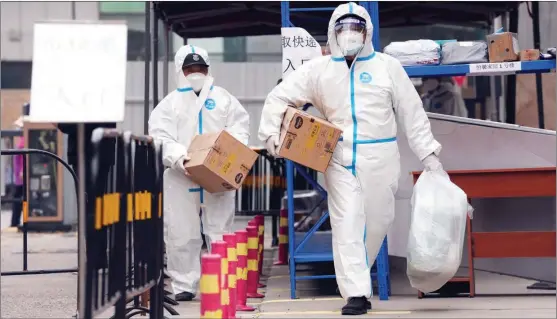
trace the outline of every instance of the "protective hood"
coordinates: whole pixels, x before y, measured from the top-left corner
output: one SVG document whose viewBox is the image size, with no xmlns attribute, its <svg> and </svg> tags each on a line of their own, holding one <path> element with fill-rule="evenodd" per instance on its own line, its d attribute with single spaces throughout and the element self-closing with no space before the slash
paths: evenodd
<svg viewBox="0 0 557 319">
<path fill-rule="evenodd" d="M 372 39 L 373 27 L 370 16 L 365 8 L 353 2 L 339 5 L 334 11 L 329 22 L 328 29 L 328 43 L 331 52 L 331 56 L 335 58 L 344 58 L 343 54 L 337 42 L 335 30 L 335 24 L 338 19 L 347 14 L 353 14 L 358 16 L 366 21 L 366 36 L 363 47 L 359 54 L 359 57 L 363 57 L 371 55 L 374 51 L 372 43 Z"/>
<path fill-rule="evenodd" d="M 211 75 L 210 70 L 210 62 L 209 57 L 207 51 L 202 48 L 196 46 L 190 45 L 184 45 L 176 52 L 174 61 L 175 65 L 175 71 L 176 81 L 178 88 L 191 87 L 191 83 L 186 79 L 182 71 L 182 66 L 187 55 L 192 53 L 196 53 L 200 55 L 209 67 L 209 72 L 207 75 L 207 79 Z"/>
</svg>

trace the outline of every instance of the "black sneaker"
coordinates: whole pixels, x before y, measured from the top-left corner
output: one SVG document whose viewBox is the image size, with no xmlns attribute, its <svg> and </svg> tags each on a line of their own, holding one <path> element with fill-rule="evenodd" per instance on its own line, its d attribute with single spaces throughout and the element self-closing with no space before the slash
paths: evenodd
<svg viewBox="0 0 557 319">
<path fill-rule="evenodd" d="M 195 297 L 195 295 L 189 292 L 183 292 L 175 295 L 175 300 L 178 301 L 192 301 Z"/>
<path fill-rule="evenodd" d="M 343 307 L 341 311 L 342 315 L 362 315 L 367 313 L 368 307 L 368 306 L 372 306 L 371 305 L 367 299 L 363 296 L 361 297 L 350 297 L 348 300 L 347 304 Z"/>
</svg>

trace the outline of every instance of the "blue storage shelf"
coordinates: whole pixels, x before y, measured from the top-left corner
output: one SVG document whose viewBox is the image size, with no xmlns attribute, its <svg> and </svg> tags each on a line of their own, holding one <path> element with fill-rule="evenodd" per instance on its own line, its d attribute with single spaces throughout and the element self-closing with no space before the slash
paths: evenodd
<svg viewBox="0 0 557 319">
<path fill-rule="evenodd" d="M 296 263 L 333 262 L 332 245 L 332 235 L 330 231 L 326 231 L 324 232 L 315 232 L 309 239 L 303 247 L 295 252 L 293 256 Z M 295 247 L 299 247 L 306 234 L 298 232 L 295 235 Z"/>
<path fill-rule="evenodd" d="M 332 245 L 332 235 L 331 231 L 322 231 L 320 232 L 315 232 L 301 249 L 296 249 L 293 257 L 297 265 L 298 264 L 307 264 L 321 262 L 333 262 Z M 336 275 L 320 275 L 316 276 L 296 276 L 296 280 L 327 279 L 334 279 Z M 295 247 L 299 247 L 307 233 L 295 232 L 294 243 Z M 375 264 L 371 271 L 371 275 L 372 279 L 376 280 L 378 279 L 377 264 Z M 387 295 L 391 295 L 389 291 Z M 390 284 L 388 289 L 390 290 Z"/>
<path fill-rule="evenodd" d="M 445 76 L 474 75 L 482 75 L 482 73 L 474 73 L 470 71 L 474 64 L 462 64 L 460 65 L 438 65 L 416 66 L 408 66 L 404 67 L 409 77 Z M 550 72 L 551 70 L 556 68 L 556 60 L 538 60 L 540 61 L 508 62 L 515 64 L 520 64 L 520 70 L 512 72 L 503 72 L 500 74 L 519 73 L 539 73 Z M 488 65 L 497 65 L 500 63 L 489 63 Z M 492 75 L 493 73 L 488 74 Z"/>
</svg>

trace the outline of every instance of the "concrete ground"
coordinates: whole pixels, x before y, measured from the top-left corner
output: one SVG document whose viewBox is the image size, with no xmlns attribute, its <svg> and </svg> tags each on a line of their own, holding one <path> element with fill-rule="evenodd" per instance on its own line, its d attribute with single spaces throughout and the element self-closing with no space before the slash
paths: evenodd
<svg viewBox="0 0 557 319">
<path fill-rule="evenodd" d="M 554 294 L 549 296 L 524 295 L 512 296 L 490 296 L 417 299 L 416 293 L 409 285 L 403 270 L 394 269 L 392 283 L 393 296 L 387 301 L 372 300 L 374 309 L 371 313 L 363 317 L 393 318 L 556 318 L 556 299 Z M 265 279 L 268 287 L 259 290 L 267 295 L 262 301 L 253 299 L 247 302 L 258 309 L 252 313 L 239 313 L 238 318 L 331 318 L 340 317 L 340 309 L 344 303 L 339 296 L 334 294 L 335 286 L 334 281 L 298 281 L 297 291 L 299 299 L 291 300 L 287 266 L 271 266 L 275 250 L 268 250 L 266 254 Z M 69 318 L 75 314 L 77 275 L 73 273 L 63 274 L 12 276 L 1 276 L 1 318 Z M 77 238 L 75 233 L 58 233 L 54 234 L 29 234 L 29 269 L 74 268 L 77 264 Z M 22 234 L 11 231 L 6 226 L 9 221 L 9 212 L 2 212 L 0 221 L 1 233 L 1 271 L 22 270 Z M 476 271 L 477 294 L 512 293 L 517 294 L 536 293 L 525 288 L 534 281 Z M 199 300 L 182 304 L 174 308 L 181 314 L 177 317 L 167 314 L 167 318 L 199 318 Z M 238 218 L 234 228 L 238 229 L 245 227 L 248 218 Z M 266 232 L 266 246 L 270 247 L 270 232 Z M 99 316 L 107 319 L 112 313 L 108 311 Z"/>
</svg>

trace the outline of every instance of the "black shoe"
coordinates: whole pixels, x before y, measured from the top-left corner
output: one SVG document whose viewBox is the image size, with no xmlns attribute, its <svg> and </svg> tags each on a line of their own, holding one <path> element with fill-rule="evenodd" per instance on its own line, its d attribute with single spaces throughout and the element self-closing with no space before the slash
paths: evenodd
<svg viewBox="0 0 557 319">
<path fill-rule="evenodd" d="M 369 311 L 370 310 L 372 309 L 372 305 L 370 301 L 368 300 L 366 300 L 366 307 Z"/>
<path fill-rule="evenodd" d="M 178 301 L 192 301 L 195 297 L 195 295 L 189 292 L 183 292 L 175 295 L 175 300 Z"/>
<path fill-rule="evenodd" d="M 348 300 L 347 304 L 343 307 L 341 311 L 342 315 L 362 315 L 367 313 L 368 307 L 372 305 L 370 304 L 366 297 L 361 296 L 363 297 L 350 297 Z"/>
</svg>

